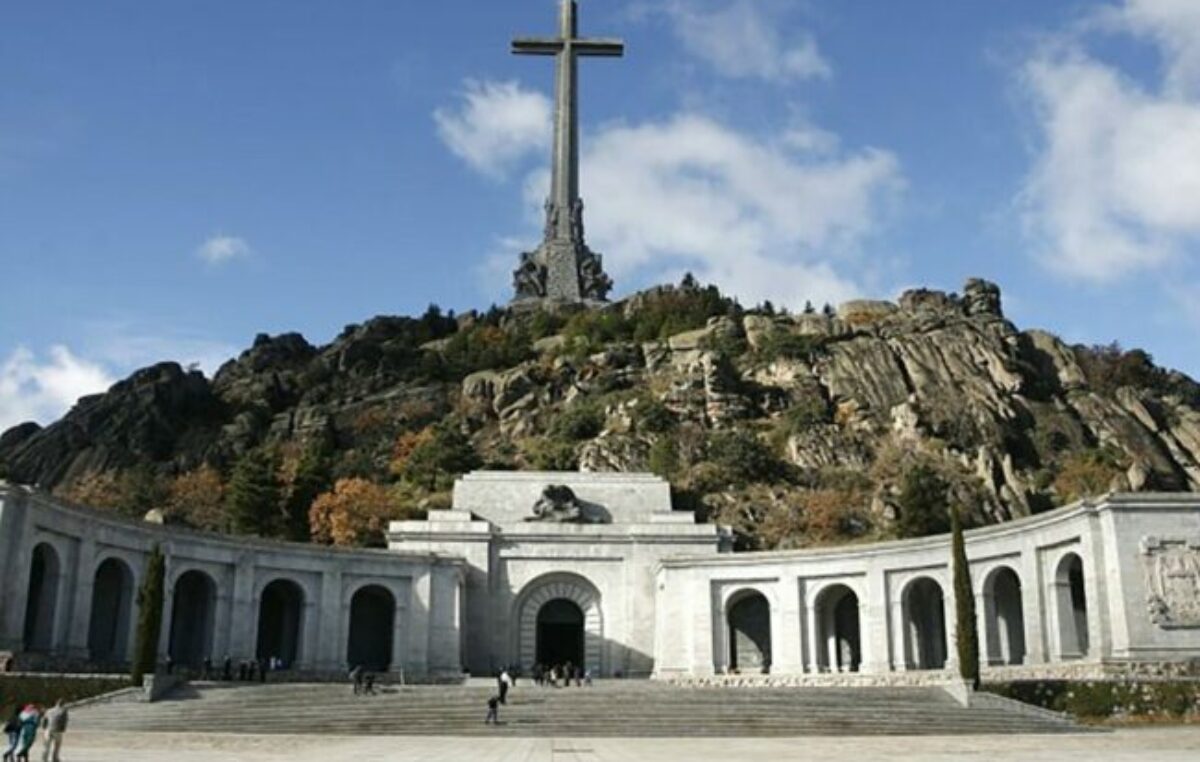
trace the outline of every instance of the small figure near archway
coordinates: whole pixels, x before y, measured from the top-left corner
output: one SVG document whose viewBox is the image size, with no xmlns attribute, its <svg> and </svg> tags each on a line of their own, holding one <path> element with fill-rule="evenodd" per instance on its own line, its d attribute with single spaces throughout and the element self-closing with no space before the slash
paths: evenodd
<svg viewBox="0 0 1200 762">
<path fill-rule="evenodd" d="M 756 591 L 744 591 L 730 600 L 727 616 L 729 644 L 729 668 L 731 672 L 749 674 L 769 672 L 771 661 L 771 617 L 770 604 L 764 595 Z"/>
</svg>

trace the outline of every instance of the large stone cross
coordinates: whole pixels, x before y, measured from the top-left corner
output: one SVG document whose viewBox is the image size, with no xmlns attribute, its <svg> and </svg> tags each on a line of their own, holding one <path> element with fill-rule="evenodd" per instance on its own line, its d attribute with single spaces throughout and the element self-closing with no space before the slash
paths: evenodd
<svg viewBox="0 0 1200 762">
<path fill-rule="evenodd" d="M 557 62 L 555 125 L 552 161 L 552 188 L 547 202 L 544 241 L 536 252 L 522 255 L 521 266 L 514 275 L 516 300 L 543 299 L 572 302 L 605 300 L 612 281 L 603 273 L 600 258 L 585 246 L 581 202 L 579 192 L 578 56 L 621 57 L 625 51 L 623 41 L 610 39 L 587 39 L 578 37 L 577 0 L 561 0 L 559 37 L 553 38 L 524 38 L 513 41 L 513 53 L 520 55 L 556 56 Z"/>
</svg>

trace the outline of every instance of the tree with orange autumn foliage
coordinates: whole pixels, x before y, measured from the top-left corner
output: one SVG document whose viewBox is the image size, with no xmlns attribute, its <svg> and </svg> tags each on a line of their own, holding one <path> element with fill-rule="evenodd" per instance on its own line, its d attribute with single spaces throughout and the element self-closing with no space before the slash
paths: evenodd
<svg viewBox="0 0 1200 762">
<path fill-rule="evenodd" d="M 313 503 L 309 513 L 311 537 L 314 542 L 346 547 L 382 547 L 385 543 L 385 532 L 390 521 L 406 518 L 411 514 L 385 487 L 361 478 L 349 478 L 336 481 L 332 491 L 319 496 Z"/>
<path fill-rule="evenodd" d="M 164 512 L 166 520 L 170 523 L 178 522 L 194 528 L 216 531 L 227 531 L 228 525 L 224 503 L 225 486 L 220 472 L 211 466 L 205 465 L 197 469 L 177 476 L 169 483 L 167 500 Z"/>
</svg>

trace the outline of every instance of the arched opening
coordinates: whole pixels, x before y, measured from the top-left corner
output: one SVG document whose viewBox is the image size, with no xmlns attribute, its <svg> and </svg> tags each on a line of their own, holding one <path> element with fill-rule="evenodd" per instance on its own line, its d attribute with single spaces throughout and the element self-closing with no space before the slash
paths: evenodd
<svg viewBox="0 0 1200 762">
<path fill-rule="evenodd" d="M 1077 659 L 1086 656 L 1089 650 L 1089 639 L 1088 616 L 1084 573 L 1082 559 L 1076 553 L 1068 553 L 1059 563 L 1056 575 L 1060 653 L 1061 659 Z"/>
<path fill-rule="evenodd" d="M 907 659 L 910 668 L 921 670 L 935 670 L 944 668 L 947 660 L 947 639 L 945 621 L 944 595 L 939 583 L 927 577 L 922 577 L 912 582 L 905 591 L 903 602 Z"/>
<path fill-rule="evenodd" d="M 389 590 L 377 585 L 372 585 L 361 588 L 354 594 L 351 603 L 347 656 L 347 662 L 351 667 L 360 666 L 367 670 L 383 672 L 390 669 L 393 657 L 392 647 L 395 622 L 395 599 Z"/>
<path fill-rule="evenodd" d="M 171 624 L 168 652 L 173 661 L 180 666 L 199 667 L 206 660 L 213 656 L 211 652 L 216 598 L 216 585 L 210 576 L 202 571 L 192 570 L 183 574 L 176 580 L 173 594 Z"/>
<path fill-rule="evenodd" d="M 1016 665 L 1024 663 L 1026 651 L 1021 584 L 1018 575 L 1010 567 L 1000 567 L 986 579 L 984 587 L 987 659 L 991 665 Z"/>
<path fill-rule="evenodd" d="M 91 660 L 96 663 L 122 663 L 126 660 L 130 629 L 133 595 L 133 575 L 127 564 L 117 558 L 109 558 L 99 566 L 94 576 L 88 639 L 88 646 Z"/>
<path fill-rule="evenodd" d="M 536 664 L 550 665 L 570 662 L 583 666 L 597 676 L 607 675 L 612 664 L 621 664 L 607 651 L 604 635 L 602 600 L 599 592 L 589 580 L 576 574 L 559 572 L 541 576 L 528 583 L 517 597 L 513 610 L 513 639 L 514 653 L 518 663 L 528 670 Z"/>
<path fill-rule="evenodd" d="M 55 624 L 61 568 L 59 557 L 53 547 L 46 543 L 40 543 L 33 549 L 25 613 L 23 640 L 25 650 L 35 652 L 50 652 L 55 646 Z"/>
<path fill-rule="evenodd" d="M 536 635 L 536 655 L 537 663 L 550 666 L 569 664 L 578 666 L 584 664 L 584 614 L 581 608 L 571 600 L 560 598 L 549 601 L 540 607 L 537 614 Z"/>
<path fill-rule="evenodd" d="M 261 659 L 279 658 L 286 668 L 293 666 L 300 654 L 304 603 L 304 593 L 300 586 L 293 581 L 280 579 L 271 583 L 264 589 L 260 601 L 256 656 Z"/>
<path fill-rule="evenodd" d="M 852 589 L 844 585 L 835 585 L 821 593 L 817 601 L 818 641 L 817 658 L 820 671 L 835 672 L 858 672 L 861 662 L 861 643 L 859 613 L 859 599 Z"/>
<path fill-rule="evenodd" d="M 755 591 L 750 591 L 737 596 L 730 602 L 727 616 L 729 635 L 729 670 L 741 673 L 768 673 L 771 662 L 771 620 L 770 604 L 764 595 Z"/>
</svg>

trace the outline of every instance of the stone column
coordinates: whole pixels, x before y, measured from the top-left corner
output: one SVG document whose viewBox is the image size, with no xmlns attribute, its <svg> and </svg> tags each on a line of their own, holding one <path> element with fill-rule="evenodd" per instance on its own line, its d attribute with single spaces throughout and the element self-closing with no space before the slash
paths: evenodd
<svg viewBox="0 0 1200 762">
<path fill-rule="evenodd" d="M 95 539 L 86 534 L 79 542 L 76 551 L 71 577 L 75 582 L 66 589 L 73 593 L 73 600 L 63 602 L 70 607 L 69 629 L 64 650 L 69 659 L 90 660 L 89 638 L 91 607 L 94 584 L 94 577 L 92 573 L 96 555 Z"/>
<path fill-rule="evenodd" d="M 821 670 L 820 650 L 821 644 L 818 610 L 813 599 L 809 596 L 805 602 L 805 626 L 807 634 L 807 661 L 810 673 L 819 674 Z"/>
<path fill-rule="evenodd" d="M 799 591 L 794 577 L 790 585 L 785 576 L 781 576 L 781 581 L 777 583 L 778 597 L 778 616 L 772 616 L 772 658 L 771 673 L 776 674 L 800 674 L 804 672 L 803 641 L 801 632 L 803 627 L 802 612 L 799 601 Z"/>
<path fill-rule="evenodd" d="M 1031 542 L 1023 545 L 1020 565 L 1021 575 L 1021 599 L 1026 649 L 1025 664 L 1041 664 L 1049 661 L 1049 653 L 1046 641 L 1046 632 L 1047 602 L 1044 595 L 1045 587 L 1038 559 L 1037 549 Z"/>
<path fill-rule="evenodd" d="M 902 652 L 902 640 L 900 646 L 896 646 L 892 641 L 891 633 L 894 616 L 889 620 L 888 586 L 884 572 L 880 569 L 870 569 L 865 579 L 865 594 L 860 601 L 860 622 L 861 672 L 879 674 L 888 672 L 891 667 L 889 660 L 890 654 Z"/>
<path fill-rule="evenodd" d="M 230 605 L 231 619 L 229 649 L 235 661 L 254 657 L 257 644 L 258 602 L 255 590 L 255 567 L 251 555 L 247 553 L 238 557 L 233 573 L 233 581 Z"/>
<path fill-rule="evenodd" d="M 408 612 L 408 647 L 405 662 L 405 671 L 415 677 L 424 677 L 428 671 L 428 659 L 430 628 L 430 608 L 432 600 L 432 584 L 430 568 L 425 567 L 415 574 L 412 582 Z"/>
<path fill-rule="evenodd" d="M 908 637 L 908 624 L 905 620 L 903 602 L 902 597 L 891 602 L 890 608 L 891 612 L 892 654 L 892 670 L 899 672 L 907 672 L 910 668 Z"/>
<path fill-rule="evenodd" d="M 315 667 L 318 671 L 333 672 L 341 671 L 344 664 L 346 649 L 347 620 L 349 616 L 349 601 L 342 601 L 342 575 L 340 569 L 327 569 L 320 577 L 321 585 L 319 607 L 315 610 L 318 617 L 318 633 L 311 657 Z"/>
</svg>

